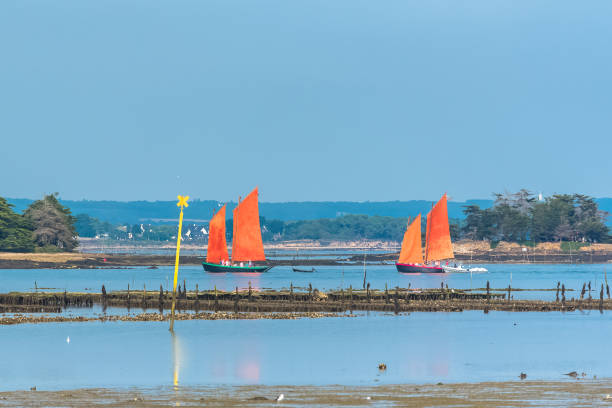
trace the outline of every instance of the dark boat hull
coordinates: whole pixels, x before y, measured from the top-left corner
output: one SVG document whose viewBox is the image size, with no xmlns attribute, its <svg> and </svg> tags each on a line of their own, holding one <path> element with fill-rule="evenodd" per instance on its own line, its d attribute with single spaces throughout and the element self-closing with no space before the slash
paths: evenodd
<svg viewBox="0 0 612 408">
<path fill-rule="evenodd" d="M 268 265 L 246 266 L 229 266 L 217 264 L 212 263 L 202 262 L 203 267 L 206 272 L 217 273 L 262 273 L 267 271 L 273 267 Z"/>
<path fill-rule="evenodd" d="M 294 267 L 292 268 L 294 272 L 308 273 L 312 273 L 316 270 L 314 268 L 308 269 L 302 269 Z"/>
<path fill-rule="evenodd" d="M 396 267 L 398 272 L 405 273 L 445 273 L 443 268 L 440 266 L 414 265 L 416 264 L 404 264 L 396 263 Z"/>
</svg>

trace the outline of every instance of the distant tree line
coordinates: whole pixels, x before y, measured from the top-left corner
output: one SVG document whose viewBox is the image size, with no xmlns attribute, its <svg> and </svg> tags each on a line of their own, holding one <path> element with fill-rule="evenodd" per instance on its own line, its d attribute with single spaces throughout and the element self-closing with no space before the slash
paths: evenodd
<svg viewBox="0 0 612 408">
<path fill-rule="evenodd" d="M 593 198 L 585 195 L 553 195 L 540 201 L 526 189 L 515 193 L 496 194 L 493 207 L 482 209 L 477 205 L 464 205 L 465 220 L 449 219 L 451 238 L 455 241 L 462 238 L 478 240 L 520 242 L 535 241 L 539 242 L 564 241 L 607 242 L 610 238 L 606 223 L 607 213 L 600 210 Z M 344 215 L 339 217 L 297 221 L 285 221 L 260 217 L 263 241 L 294 240 L 306 239 L 313 240 L 378 240 L 401 241 L 409 219 L 398 217 L 355 215 Z M 124 224 L 112 225 L 83 214 L 76 217 L 76 225 L 79 235 L 85 237 L 108 237 L 114 239 L 124 239 L 166 241 L 176 239 L 177 225 Z M 208 225 L 189 224 L 183 226 L 184 239 L 206 242 Z M 227 241 L 232 242 L 233 221 L 230 217 L 226 222 Z M 422 222 L 422 236 L 425 237 L 426 223 Z"/>
<path fill-rule="evenodd" d="M 492 207 L 482 209 L 477 205 L 464 205 L 465 220 L 450 219 L 451 238 L 455 241 L 462 238 L 491 241 L 530 242 L 570 241 L 579 242 L 607 242 L 611 240 L 606 221 L 608 214 L 598 208 L 597 202 L 591 197 L 579 194 L 567 195 L 554 195 L 539 201 L 530 191 L 522 190 L 516 193 L 495 194 L 495 201 Z M 0 198 L 0 251 L 28 252 L 35 251 L 71 251 L 78 245 L 77 236 L 118 240 L 155 241 L 168 241 L 176 239 L 178 225 L 126 224 L 111 224 L 85 214 L 72 216 L 71 211 L 58 202 L 57 193 L 32 203 L 19 215 L 5 199 Z M 397 217 L 358 215 L 343 215 L 339 217 L 297 221 L 285 221 L 260 217 L 263 241 L 296 240 L 370 240 L 401 241 L 409 219 Z M 183 224 L 183 240 L 205 243 L 207 239 L 208 224 Z M 233 219 L 227 219 L 226 225 L 228 243 L 232 240 Z M 425 237 L 426 222 L 422 222 L 422 236 Z"/>
<path fill-rule="evenodd" d="M 298 240 L 302 239 L 319 240 L 360 240 L 364 239 L 377 240 L 401 240 L 406 228 L 407 218 L 359 215 L 346 215 L 335 218 L 284 222 L 278 220 L 264 221 L 264 239 L 283 240 Z"/>
<path fill-rule="evenodd" d="M 68 208 L 61 205 L 57 199 L 57 194 L 47 195 L 43 199 L 32 202 L 22 214 L 16 213 L 6 199 L 0 197 L 0 251 L 17 252 L 50 251 L 71 251 L 77 247 L 78 243 L 76 230 L 74 226 L 75 219 Z"/>
<path fill-rule="evenodd" d="M 539 201 L 532 193 L 523 189 L 516 193 L 495 194 L 496 199 L 493 207 L 485 209 L 480 208 L 476 205 L 465 206 L 464 212 L 466 216 L 461 229 L 461 236 L 478 240 L 521 242 L 531 241 L 538 242 L 565 241 L 584 242 L 605 242 L 610 240 L 609 230 L 606 224 L 608 213 L 600 210 L 593 198 L 585 195 L 577 194 L 570 195 L 564 194 L 551 196 Z"/>
</svg>

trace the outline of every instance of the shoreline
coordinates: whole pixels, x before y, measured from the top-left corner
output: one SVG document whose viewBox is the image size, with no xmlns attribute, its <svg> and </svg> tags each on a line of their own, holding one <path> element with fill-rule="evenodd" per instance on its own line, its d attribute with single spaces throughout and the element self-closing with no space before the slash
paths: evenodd
<svg viewBox="0 0 612 408">
<path fill-rule="evenodd" d="M 76 253 L 0 253 L 0 269 L 101 269 L 108 268 L 117 269 L 133 267 L 147 267 L 170 266 L 174 265 L 175 255 L 133 254 Z M 525 255 L 512 253 L 462 254 L 456 254 L 455 260 L 460 263 L 483 264 L 606 264 L 612 262 L 612 252 L 591 252 L 583 251 L 576 254 L 554 253 Z M 392 267 L 398 256 L 398 253 L 391 253 L 360 254 L 338 253 L 335 259 L 324 258 L 276 259 L 270 256 L 266 264 L 274 266 L 361 266 L 365 260 L 369 264 L 387 265 Z M 204 256 L 182 255 L 179 263 L 184 266 L 199 266 L 204 260 Z"/>
<path fill-rule="evenodd" d="M 103 322 L 166 322 L 170 320 L 170 314 L 146 313 L 142 313 L 137 315 L 108 315 L 86 316 L 60 316 L 15 314 L 9 317 L 0 316 L 0 325 L 34 324 L 49 323 Z M 292 320 L 304 318 L 347 317 L 353 317 L 350 315 L 335 313 L 305 312 L 275 313 L 237 313 L 217 312 L 211 313 L 205 312 L 196 314 L 182 313 L 175 313 L 175 320 L 179 321 L 190 320 L 246 320 L 273 319 Z"/>
<path fill-rule="evenodd" d="M 476 407 L 503 406 L 523 407 L 546 406 L 611 406 L 612 379 L 564 378 L 561 372 L 558 380 L 518 380 L 519 372 L 516 379 L 512 381 L 470 383 L 370 385 L 357 386 L 353 385 L 238 385 L 234 386 L 208 385 L 183 387 L 179 384 L 172 386 L 170 377 L 168 386 L 116 388 L 89 388 L 46 391 L 37 389 L 0 392 L 0 406 L 53 406 L 76 407 L 86 406 L 97 407 L 120 406 L 156 407 L 167 406 L 250 406 L 267 407 L 288 405 L 296 407 L 315 406 L 460 406 Z M 275 401 L 282 393 L 284 398 L 280 402 Z"/>
</svg>

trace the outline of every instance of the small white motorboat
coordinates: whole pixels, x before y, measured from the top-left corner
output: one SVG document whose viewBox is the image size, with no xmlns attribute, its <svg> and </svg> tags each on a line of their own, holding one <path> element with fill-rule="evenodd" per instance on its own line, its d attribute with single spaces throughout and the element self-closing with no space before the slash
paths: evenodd
<svg viewBox="0 0 612 408">
<path fill-rule="evenodd" d="M 445 273 L 470 273 L 483 272 L 487 272 L 489 271 L 485 268 L 481 267 L 474 267 L 466 266 L 459 264 L 458 264 L 451 265 L 444 265 L 443 268 Z"/>
</svg>

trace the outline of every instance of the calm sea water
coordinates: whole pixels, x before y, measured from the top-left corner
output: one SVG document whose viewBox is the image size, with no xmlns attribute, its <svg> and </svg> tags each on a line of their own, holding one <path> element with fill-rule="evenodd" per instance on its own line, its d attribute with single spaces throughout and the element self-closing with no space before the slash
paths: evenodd
<svg viewBox="0 0 612 408">
<path fill-rule="evenodd" d="M 511 283 L 513 288 L 536 289 L 556 288 L 557 282 L 561 282 L 569 289 L 580 290 L 584 282 L 592 282 L 593 297 L 598 297 L 600 285 L 604 280 L 604 272 L 609 265 L 580 265 L 494 264 L 485 266 L 489 273 L 467 274 L 427 274 L 411 275 L 398 273 L 393 265 L 367 265 L 366 277 L 372 288 L 383 289 L 387 287 L 439 288 L 441 283 L 453 288 L 483 288 L 489 280 L 492 288 L 505 288 Z M 45 269 L 23 270 L 0 270 L 0 292 L 35 290 L 35 286 L 51 291 L 86 291 L 99 292 L 103 283 L 107 290 L 126 290 L 129 283 L 131 289 L 140 290 L 146 285 L 147 290 L 159 290 L 160 283 L 165 289 L 172 283 L 173 267 L 161 267 L 153 271 L 142 266 L 125 269 L 82 269 L 67 270 Z M 350 266 L 316 267 L 315 273 L 296 273 L 289 267 L 276 267 L 264 274 L 212 274 L 204 272 L 202 266 L 181 266 L 179 273 L 179 281 L 186 280 L 187 288 L 193 290 L 198 283 L 199 290 L 212 289 L 216 286 L 219 290 L 233 290 L 237 286 L 241 289 L 249 287 L 249 282 L 253 288 L 268 289 L 288 288 L 292 284 L 296 287 L 306 288 L 310 284 L 323 291 L 351 287 L 362 288 L 364 275 L 363 266 Z M 551 299 L 555 297 L 555 292 L 530 291 L 526 292 L 513 292 L 514 298 Z M 566 297 L 580 296 L 575 292 L 568 292 Z"/>
<path fill-rule="evenodd" d="M 141 322 L 30 324 L 0 327 L 0 390 L 28 389 L 35 384 L 40 390 L 88 387 L 140 387 L 172 385 L 175 374 L 179 385 L 280 384 L 327 385 L 332 384 L 363 385 L 402 383 L 463 382 L 516 380 L 521 372 L 527 373 L 530 380 L 546 379 L 559 380 L 566 378 L 563 374 L 574 370 L 603 378 L 612 376 L 612 357 L 608 343 L 612 335 L 612 314 L 606 312 L 538 313 L 470 312 L 456 313 L 417 313 L 396 316 L 378 313 L 363 314 L 357 317 L 287 320 L 215 321 L 180 321 L 175 324 L 176 336 L 170 335 L 167 323 Z M 382 362 L 387 363 L 388 370 L 381 374 L 376 367 Z"/>
</svg>

